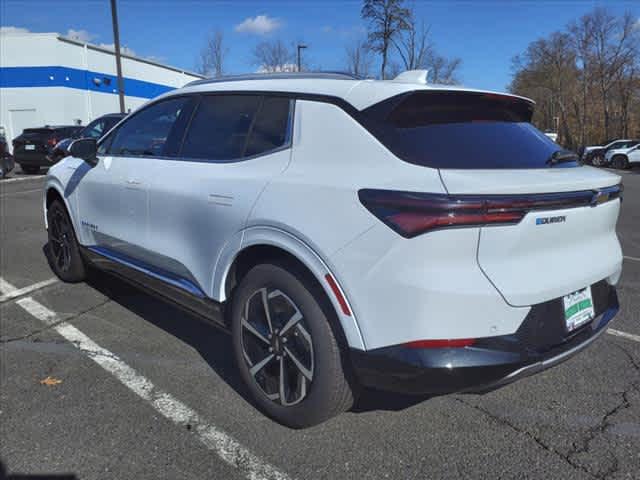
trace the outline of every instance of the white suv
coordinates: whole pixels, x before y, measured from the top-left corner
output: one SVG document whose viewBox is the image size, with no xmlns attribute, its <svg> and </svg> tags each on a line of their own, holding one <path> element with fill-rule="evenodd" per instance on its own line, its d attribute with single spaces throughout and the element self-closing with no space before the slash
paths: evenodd
<svg viewBox="0 0 640 480">
<path fill-rule="evenodd" d="M 127 117 L 98 142 L 83 138 L 70 145 L 71 156 L 49 169 L 44 195 L 51 263 L 56 274 L 65 281 L 82 281 L 89 265 L 116 272 L 230 331 L 239 372 L 257 405 L 271 417 L 294 428 L 314 425 L 349 408 L 362 385 L 418 394 L 491 389 L 556 364 L 590 344 L 605 328 L 618 310 L 615 286 L 621 272 L 622 254 L 615 230 L 622 192 L 619 176 L 576 163 L 577 156 L 564 151 L 530 124 L 534 103 L 518 96 L 423 84 L 424 72 L 407 72 L 394 81 L 361 80 L 338 74 L 291 74 L 199 81 L 155 99 Z"/>
<path fill-rule="evenodd" d="M 620 169 L 626 169 L 640 163 L 640 141 L 633 141 L 622 147 L 607 151 L 605 158 L 605 165 L 611 165 L 615 168 Z"/>
</svg>

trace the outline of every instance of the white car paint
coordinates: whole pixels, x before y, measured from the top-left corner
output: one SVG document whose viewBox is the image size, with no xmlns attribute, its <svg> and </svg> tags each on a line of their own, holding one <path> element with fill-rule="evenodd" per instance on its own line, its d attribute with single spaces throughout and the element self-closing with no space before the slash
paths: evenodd
<svg viewBox="0 0 640 480">
<path fill-rule="evenodd" d="M 366 350 L 422 339 L 476 338 L 510 334 L 517 330 L 533 304 L 557 298 L 604 278 L 614 285 L 619 275 L 623 256 L 614 230 L 620 203 L 617 199 L 602 205 L 566 210 L 567 223 L 545 227 L 535 226 L 535 217 L 557 215 L 559 211 L 530 213 L 518 225 L 446 229 L 408 238 L 401 237 L 368 211 L 358 200 L 359 189 L 372 188 L 443 194 L 486 194 L 563 192 L 596 189 L 618 184 L 620 177 L 590 167 L 506 170 L 447 170 L 415 165 L 398 158 L 339 106 L 304 97 L 295 101 L 294 130 L 290 148 L 251 160 L 227 163 L 147 158 L 102 157 L 93 169 L 79 159 L 67 158 L 49 170 L 45 190 L 54 189 L 64 197 L 82 246 L 94 246 L 101 232 L 115 239 L 114 249 L 122 242 L 134 247 L 124 252 L 165 269 L 168 263 L 179 264 L 210 299 L 226 302 L 225 286 L 231 263 L 243 249 L 256 245 L 275 245 L 293 254 L 309 268 L 332 301 L 350 347 Z M 393 82 L 346 80 L 275 79 L 222 82 L 189 86 L 166 95 L 214 92 L 265 91 L 287 92 L 338 97 L 358 111 L 398 94 L 420 90 L 471 90 Z M 328 273 L 334 277 L 352 313 L 342 314 L 337 299 L 324 278 Z"/>
<path fill-rule="evenodd" d="M 614 156 L 618 155 L 622 155 L 626 157 L 629 163 L 629 164 L 640 163 L 640 145 L 635 145 L 635 146 L 628 148 L 610 150 L 606 153 L 605 158 L 607 164 L 610 164 L 612 161 Z"/>
</svg>

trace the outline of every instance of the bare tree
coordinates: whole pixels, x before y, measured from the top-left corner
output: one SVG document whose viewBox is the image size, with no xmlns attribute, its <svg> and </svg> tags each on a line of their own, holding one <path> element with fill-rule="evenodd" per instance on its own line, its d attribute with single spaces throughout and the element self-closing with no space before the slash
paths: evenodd
<svg viewBox="0 0 640 480">
<path fill-rule="evenodd" d="M 405 0 L 365 0 L 361 12 L 361 17 L 369 23 L 368 39 L 371 50 L 380 53 L 382 58 L 380 75 L 382 79 L 386 79 L 386 69 L 388 61 L 389 49 L 394 39 L 403 31 L 409 29 L 409 21 L 412 16 L 411 10 L 403 6 Z"/>
<path fill-rule="evenodd" d="M 224 46 L 224 37 L 222 31 L 217 30 L 208 35 L 206 42 L 200 53 L 196 70 L 201 74 L 207 77 L 219 77 L 223 75 L 224 69 L 224 62 L 229 50 Z"/>
<path fill-rule="evenodd" d="M 371 51 L 366 41 L 358 39 L 345 46 L 346 67 L 346 71 L 355 75 L 366 78 L 370 76 L 370 71 L 372 62 Z"/>
<path fill-rule="evenodd" d="M 288 48 L 282 40 L 277 39 L 269 41 L 264 41 L 256 45 L 253 52 L 253 63 L 258 67 L 259 71 L 264 73 L 279 72 L 292 72 L 297 70 L 294 60 L 295 55 L 292 50 Z"/>
<path fill-rule="evenodd" d="M 391 39 L 396 48 L 404 66 L 405 70 L 412 70 L 425 68 L 428 57 L 432 50 L 432 46 L 429 41 L 429 29 L 422 21 L 419 30 L 414 19 L 410 18 L 408 21 L 408 28 L 398 39 Z"/>
<path fill-rule="evenodd" d="M 434 83 L 443 84 L 455 84 L 459 83 L 457 75 L 459 68 L 462 63 L 461 59 L 456 57 L 449 59 L 432 50 L 428 53 L 424 66 L 429 72 L 430 81 Z"/>
<path fill-rule="evenodd" d="M 595 70 L 596 79 L 603 107 L 604 136 L 609 139 L 610 129 L 611 106 L 609 100 L 609 95 L 625 68 L 636 61 L 638 50 L 639 34 L 635 19 L 631 13 L 626 13 L 619 19 L 604 8 L 596 8 L 590 15 L 592 16 L 594 40 L 592 54 L 592 63 Z"/>
<path fill-rule="evenodd" d="M 634 27 L 634 17 L 628 14 L 616 16 L 606 9 L 596 8 L 591 12 L 570 23 L 564 31 L 557 32 L 531 43 L 523 54 L 514 59 L 514 76 L 510 87 L 511 91 L 534 99 L 537 105 L 533 120 L 540 128 L 558 128 L 559 140 L 565 147 L 574 148 L 592 144 L 599 144 L 616 138 L 640 135 L 640 64 L 638 58 L 640 47 L 640 30 Z"/>
</svg>

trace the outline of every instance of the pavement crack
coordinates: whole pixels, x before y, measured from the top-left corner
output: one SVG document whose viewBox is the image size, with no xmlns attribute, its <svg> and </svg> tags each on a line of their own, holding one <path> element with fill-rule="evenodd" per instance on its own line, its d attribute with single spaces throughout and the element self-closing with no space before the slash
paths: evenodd
<svg viewBox="0 0 640 480">
<path fill-rule="evenodd" d="M 541 439 L 540 437 L 529 431 L 516 425 L 505 418 L 494 414 L 490 411 L 478 405 L 467 402 L 458 397 L 454 397 L 456 401 L 476 410 L 480 412 L 498 424 L 505 426 L 520 434 L 525 436 L 537 444 L 539 447 L 560 459 L 576 470 L 583 472 L 591 478 L 598 479 L 599 477 L 595 475 L 588 469 L 584 466 L 572 460 L 570 456 L 562 453 L 556 450 Z"/>
<path fill-rule="evenodd" d="M 112 300 L 109 298 L 100 303 L 77 313 L 48 324 L 42 328 L 40 328 L 21 336 L 5 338 L 0 338 L 0 345 L 18 341 L 30 340 L 37 335 L 55 328 L 64 323 L 68 322 L 93 311 L 103 306 Z"/>
</svg>

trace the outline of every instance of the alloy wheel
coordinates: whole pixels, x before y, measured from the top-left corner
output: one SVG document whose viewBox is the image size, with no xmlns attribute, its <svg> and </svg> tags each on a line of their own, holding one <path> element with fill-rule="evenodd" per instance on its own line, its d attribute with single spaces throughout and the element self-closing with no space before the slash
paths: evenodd
<svg viewBox="0 0 640 480">
<path fill-rule="evenodd" d="M 65 215 L 57 208 L 53 213 L 49 230 L 49 235 L 51 250 L 56 267 L 63 272 L 68 271 L 71 265 L 71 250 L 72 244 L 71 235 L 73 235 L 68 221 Z"/>
<path fill-rule="evenodd" d="M 267 398 L 283 406 L 289 406 L 297 404 L 307 396 L 314 374 L 314 354 L 312 338 L 303 315 L 292 299 L 278 289 L 261 288 L 252 294 L 244 305 L 241 318 L 241 341 L 245 362 L 253 379 Z"/>
</svg>

